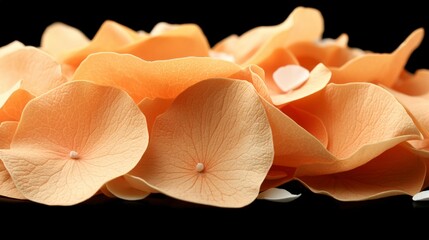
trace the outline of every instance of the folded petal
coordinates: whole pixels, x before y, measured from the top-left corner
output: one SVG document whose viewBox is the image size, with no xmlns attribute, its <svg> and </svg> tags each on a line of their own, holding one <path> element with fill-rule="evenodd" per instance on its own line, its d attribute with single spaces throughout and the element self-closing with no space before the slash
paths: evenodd
<svg viewBox="0 0 429 240">
<path fill-rule="evenodd" d="M 251 31 L 261 31 L 258 34 L 249 32 L 246 41 L 250 42 L 249 47 L 245 46 L 236 46 L 243 54 L 236 56 L 237 62 L 248 64 L 259 62 L 260 60 L 265 58 L 278 48 L 285 48 L 295 43 L 303 41 L 315 41 L 321 38 L 324 28 L 324 24 L 323 17 L 317 9 L 301 7 L 297 7 L 282 24 L 270 28 L 264 27 L 257 28 Z M 244 34 L 241 38 L 245 39 Z M 244 50 L 240 47 L 246 47 Z"/>
<path fill-rule="evenodd" d="M 56 22 L 48 26 L 45 30 L 42 35 L 41 42 L 41 49 L 45 51 L 57 59 L 62 59 L 66 54 L 70 52 L 84 47 L 88 45 L 90 41 L 81 31 L 75 28 L 60 22 Z"/>
<path fill-rule="evenodd" d="M 388 150 L 364 165 L 348 171 L 329 175 L 298 177 L 302 182 L 314 192 L 319 193 L 327 194 L 339 200 L 346 201 L 354 201 L 379 198 L 384 197 L 403 194 L 413 195 L 419 192 L 422 186 L 425 176 L 426 169 L 424 163 L 413 153 L 400 146 L 398 146 Z"/>
<path fill-rule="evenodd" d="M 285 93 L 278 88 L 273 87 L 269 90 L 273 90 L 270 95 L 274 104 L 280 107 L 297 100 L 306 97 L 319 91 L 323 89 L 329 82 L 331 78 L 331 71 L 322 64 L 318 64 L 310 73 L 309 79 L 299 88 Z M 274 84 L 267 83 L 268 86 L 274 86 Z M 267 82 L 271 81 L 267 78 Z"/>
<path fill-rule="evenodd" d="M 0 157 L 0 196 L 2 196 L 19 199 L 25 199 L 21 192 L 17 189 L 9 173 L 6 169 Z M 8 149 L 15 133 L 15 131 L 18 125 L 18 122 L 4 122 L 0 124 L 0 149 Z"/>
<path fill-rule="evenodd" d="M 148 139 L 145 117 L 127 94 L 119 89 L 97 85 L 88 82 L 78 81 L 73 81 L 52 90 L 30 101 L 25 108 L 9 150 L 0 150 L 0 156 L 18 188 L 25 197 L 33 201 L 49 205 L 72 205 L 84 201 L 92 196 L 107 182 L 128 172 L 137 164 L 147 147 Z"/>
<path fill-rule="evenodd" d="M 140 200 L 145 198 L 151 193 L 147 191 L 143 191 L 132 185 L 133 181 L 132 182 L 133 178 L 127 177 L 127 175 L 125 175 L 114 179 L 108 182 L 106 185 L 107 190 L 112 194 L 117 197 L 126 200 Z"/>
<path fill-rule="evenodd" d="M 175 59 L 163 61 L 155 61 L 149 62 L 128 54 L 106 53 L 98 53 L 90 56 L 82 63 L 75 73 L 73 79 L 78 80 L 88 80 L 95 83 L 104 85 L 113 86 L 124 90 L 138 103 L 145 98 L 156 98 L 173 99 L 184 90 L 190 86 L 198 82 L 208 78 L 219 77 L 227 77 L 241 70 L 239 66 L 233 63 L 209 58 L 202 58 L 194 57 Z"/>
<path fill-rule="evenodd" d="M 20 88 L 27 91 L 34 96 L 38 96 L 66 82 L 66 80 L 62 73 L 62 69 L 60 64 L 56 62 L 53 58 L 41 50 L 33 47 L 24 47 L 24 48 L 17 50 L 12 53 L 0 58 L 0 80 L 2 84 L 0 88 L 0 93 L 4 92 L 3 88 L 9 88 L 17 83 L 17 82 L 22 81 Z"/>
<path fill-rule="evenodd" d="M 259 192 L 260 186 L 272 163 L 273 154 L 272 137 L 268 121 L 259 97 L 252 85 L 245 81 L 237 81 L 225 79 L 208 79 L 192 86 L 179 95 L 168 110 L 157 118 L 153 127 L 150 143 L 147 151 L 140 162 L 130 173 L 145 180 L 152 187 L 160 192 L 175 198 L 196 203 L 224 207 L 242 207 L 255 200 Z"/>
<path fill-rule="evenodd" d="M 210 47 L 207 39 L 199 26 L 194 24 L 184 24 L 178 26 L 173 29 L 151 37 L 143 38 L 117 50 L 120 53 L 129 53 L 146 60 L 162 60 L 192 56 L 197 56 L 204 57 L 208 56 Z"/>
<path fill-rule="evenodd" d="M 0 47 L 0 58 L 9 54 L 17 50 L 25 47 L 26 46 L 22 43 L 18 41 L 14 41 L 4 46 Z"/>
<path fill-rule="evenodd" d="M 393 86 L 404 69 L 409 57 L 414 50 L 418 47 L 422 40 L 424 35 L 424 30 L 421 28 L 414 31 L 395 51 L 390 54 L 385 54 L 369 53 L 353 59 L 339 68 L 330 68 L 332 72 L 332 82 L 336 83 L 359 82 L 373 82 L 382 84 L 389 87 Z"/>
</svg>

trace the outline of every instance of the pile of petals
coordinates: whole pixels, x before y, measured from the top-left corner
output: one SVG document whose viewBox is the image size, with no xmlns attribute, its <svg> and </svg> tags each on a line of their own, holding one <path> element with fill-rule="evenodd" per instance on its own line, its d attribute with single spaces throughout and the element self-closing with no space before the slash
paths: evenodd
<svg viewBox="0 0 429 240">
<path fill-rule="evenodd" d="M 429 126 L 429 70 L 422 69 L 413 73 L 404 69 L 409 57 L 420 44 L 424 36 L 424 29 L 416 29 L 391 53 L 379 53 L 349 47 L 347 33 L 331 40 L 322 38 L 324 24 L 322 15 L 317 9 L 298 7 L 280 25 L 257 27 L 239 36 L 233 34 L 211 47 L 199 25 L 158 23 L 150 32 L 133 30 L 116 22 L 106 20 L 91 40 L 75 27 L 58 22 L 48 26 L 41 37 L 40 47 L 27 46 L 17 40 L 0 48 L 0 195 L 7 198 L 22 199 L 48 205 L 72 205 L 84 202 L 98 194 L 129 200 L 141 200 L 152 194 L 161 194 L 177 199 L 194 203 L 220 207 L 244 207 L 259 198 L 287 203 L 301 196 L 279 188 L 289 181 L 298 181 L 314 193 L 328 195 L 340 201 L 357 201 L 407 194 L 415 200 L 428 200 Z"/>
</svg>

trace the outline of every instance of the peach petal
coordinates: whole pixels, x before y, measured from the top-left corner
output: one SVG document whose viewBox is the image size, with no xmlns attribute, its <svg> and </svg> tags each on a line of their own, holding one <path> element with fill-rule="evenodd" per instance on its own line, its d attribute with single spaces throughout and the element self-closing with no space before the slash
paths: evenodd
<svg viewBox="0 0 429 240">
<path fill-rule="evenodd" d="M 286 203 L 295 200 L 301 196 L 301 194 L 293 194 L 288 191 L 284 189 L 274 188 L 272 188 L 260 193 L 257 198 L 258 199 L 271 201 L 275 202 L 279 202 Z"/>
<path fill-rule="evenodd" d="M 229 62 L 208 58 L 204 58 L 192 57 L 160 61 L 149 62 L 128 54 L 106 53 L 97 53 L 92 55 L 85 59 L 76 71 L 73 78 L 75 80 L 88 80 L 95 83 L 105 85 L 116 87 L 124 90 L 138 103 L 145 98 L 156 98 L 173 99 L 184 90 L 190 86 L 198 82 L 208 78 L 219 77 L 227 77 L 241 70 L 240 66 Z"/>
<path fill-rule="evenodd" d="M 6 169 L 3 163 L 0 158 L 0 196 L 3 196 L 11 198 L 21 199 L 25 199 L 21 192 L 17 189 L 9 173 Z M 18 125 L 18 122 L 4 122 L 0 124 L 0 149 L 7 149 L 9 148 L 16 129 Z"/>
<path fill-rule="evenodd" d="M 26 46 L 22 43 L 18 41 L 14 41 L 4 46 L 0 47 L 0 58 L 9 54 L 15 51 L 25 47 Z"/>
<path fill-rule="evenodd" d="M 329 83 L 331 76 L 331 71 L 322 64 L 318 64 L 311 72 L 309 78 L 300 88 L 291 91 L 287 93 L 280 91 L 271 94 L 272 102 L 279 107 L 283 106 L 287 104 L 315 93 L 323 89 Z"/>
<path fill-rule="evenodd" d="M 424 34 L 424 30 L 422 28 L 415 30 L 392 54 L 383 54 L 369 53 L 353 59 L 339 68 L 331 68 L 332 74 L 332 82 L 336 83 L 357 82 L 374 82 L 382 84 L 389 87 L 393 86 L 403 70 L 408 59 L 412 52 L 416 49 L 423 39 Z M 365 68 L 365 72 L 361 70 Z"/>
<path fill-rule="evenodd" d="M 416 138 L 420 138 L 420 134 L 409 115 L 398 101 L 386 90 L 378 86 L 368 83 L 350 83 L 348 84 L 330 84 L 317 96 L 311 96 L 297 103 L 296 107 L 301 108 L 319 117 L 324 123 L 328 132 L 329 144 L 328 149 L 336 156 L 340 158 L 346 158 L 352 155 L 361 146 L 381 143 L 405 136 Z"/>
<path fill-rule="evenodd" d="M 353 50 L 347 47 L 348 35 L 343 34 L 335 40 L 328 39 L 324 39 L 320 42 L 299 42 L 288 47 L 288 49 L 295 57 L 299 61 L 299 65 L 300 65 L 308 69 L 313 69 L 317 64 L 322 63 L 329 67 L 340 67 L 348 61 L 354 57 Z"/>
<path fill-rule="evenodd" d="M 67 80 L 63 77 L 61 66 L 50 56 L 44 52 L 34 47 L 26 47 L 0 58 L 0 78 L 2 82 L 9 87 L 15 85 L 17 81 L 22 80 L 21 88 L 27 91 L 33 95 L 38 96 L 64 83 Z M 0 92 L 4 92 L 1 89 Z"/>
<path fill-rule="evenodd" d="M 310 72 L 306 69 L 298 65 L 286 65 L 286 66 L 278 68 L 273 74 L 273 79 L 276 84 L 280 89 L 280 90 L 284 92 L 288 92 L 293 90 L 300 86 L 305 82 L 307 81 L 310 75 Z"/>
<path fill-rule="evenodd" d="M 192 56 L 204 57 L 209 56 L 209 49 L 210 47 L 207 39 L 199 26 L 194 24 L 183 24 L 161 34 L 145 38 L 144 38 L 122 47 L 116 50 L 119 53 L 129 53 L 146 60 L 162 60 Z"/>
<path fill-rule="evenodd" d="M 155 121 L 156 117 L 165 112 L 170 106 L 173 101 L 173 99 L 164 99 L 158 98 L 154 99 L 144 98 L 138 105 L 139 108 L 145 116 L 146 118 L 148 130 L 149 134 Z"/>
<path fill-rule="evenodd" d="M 323 17 L 317 9 L 301 7 L 297 7 L 289 16 L 285 22 L 277 26 L 271 27 L 272 29 L 261 27 L 259 28 L 261 33 L 257 34 L 253 34 L 252 39 L 246 40 L 251 42 L 252 51 L 243 51 L 241 48 L 240 50 L 247 54 L 243 56 L 236 56 L 237 62 L 246 62 L 243 64 L 248 64 L 260 62 L 260 59 L 264 59 L 272 53 L 275 49 L 282 48 L 286 48 L 291 45 L 298 42 L 307 41 L 313 42 L 321 38 L 324 28 L 324 24 Z M 263 34 L 262 31 L 266 31 Z"/>
<path fill-rule="evenodd" d="M 295 102 L 293 106 L 304 110 L 318 117 L 326 128 L 329 141 L 327 147 L 311 134 L 274 106 L 264 100 L 264 105 L 268 116 L 273 134 L 275 156 L 273 166 L 279 166 L 297 168 L 295 176 L 320 175 L 347 171 L 365 164 L 388 149 L 408 140 L 420 138 L 420 133 L 405 110 L 393 96 L 383 89 L 372 84 L 362 83 L 340 85 L 330 84 L 321 92 Z"/>
<path fill-rule="evenodd" d="M 124 176 L 122 176 L 109 181 L 106 185 L 106 187 L 110 193 L 119 198 L 126 200 L 132 200 L 130 201 L 140 200 L 146 198 L 150 193 L 151 192 L 142 191 L 136 188 L 131 186 L 130 184 Z"/>
<path fill-rule="evenodd" d="M 245 81 L 237 81 L 225 79 L 209 79 L 192 86 L 179 95 L 168 110 L 157 118 L 153 127 L 151 139 L 148 149 L 139 163 L 130 174 L 142 178 L 151 186 L 160 192 L 175 198 L 196 203 L 224 207 L 242 207 L 255 200 L 259 192 L 260 186 L 272 163 L 273 153 L 271 130 L 263 107 L 257 94 L 251 84 Z"/>
<path fill-rule="evenodd" d="M 405 80 L 401 80 L 397 82 L 393 89 L 404 94 L 414 96 L 419 96 L 425 98 L 429 100 L 429 70 L 427 69 L 419 69 L 413 75 L 407 76 Z"/>
<path fill-rule="evenodd" d="M 384 197 L 403 194 L 414 195 L 420 191 L 425 175 L 426 169 L 424 164 L 419 157 L 400 146 L 398 146 L 388 150 L 364 165 L 348 171 L 334 174 L 318 176 L 298 177 L 302 182 L 314 192 L 326 194 L 342 201 L 355 201 L 379 198 Z"/>
<path fill-rule="evenodd" d="M 114 21 L 106 20 L 100 27 L 93 39 L 86 46 L 82 48 L 68 53 L 62 60 L 62 62 L 71 66 L 75 68 L 90 54 L 102 51 L 114 51 L 119 49 L 119 48 L 131 43 L 137 39 L 139 39 L 138 33 L 129 28 Z"/>
<path fill-rule="evenodd" d="M 9 150 L 0 150 L 0 156 L 18 188 L 25 197 L 33 201 L 49 205 L 72 205 L 84 201 L 97 193 L 105 183 L 130 171 L 138 162 L 146 149 L 148 142 L 148 135 L 144 116 L 129 96 L 124 92 L 115 88 L 97 85 L 82 81 L 73 81 L 52 90 L 30 101 L 25 108 Z"/>
<path fill-rule="evenodd" d="M 57 22 L 48 26 L 45 30 L 42 35 L 41 42 L 41 49 L 45 51 L 57 59 L 61 59 L 66 54 L 70 52 L 84 47 L 88 45 L 90 41 L 81 31 L 75 28 L 65 24 L 61 22 Z"/>
<path fill-rule="evenodd" d="M 328 146 L 328 134 L 325 126 L 321 119 L 312 114 L 301 109 L 299 109 L 291 105 L 287 105 L 280 110 L 287 115 L 313 136 L 316 137 L 325 148 Z"/>
<path fill-rule="evenodd" d="M 0 110 L 0 123 L 4 121 L 19 121 L 21 116 L 21 114 L 24 108 L 29 101 L 35 97 L 26 91 L 21 89 L 18 89 L 11 94 Z"/>
</svg>

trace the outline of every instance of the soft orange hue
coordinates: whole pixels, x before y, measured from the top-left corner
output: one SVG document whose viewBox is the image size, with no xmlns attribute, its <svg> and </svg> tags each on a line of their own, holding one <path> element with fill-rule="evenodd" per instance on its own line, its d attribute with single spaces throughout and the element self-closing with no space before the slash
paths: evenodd
<svg viewBox="0 0 429 240">
<path fill-rule="evenodd" d="M 327 146 L 323 142 L 327 139 L 318 139 L 278 109 L 269 104 L 265 103 L 273 134 L 275 154 L 273 169 L 276 173 L 268 179 L 271 184 L 264 184 L 266 188 L 273 187 L 272 184 L 278 184 L 291 180 L 290 168 L 296 168 L 295 177 L 305 182 L 306 177 L 328 175 L 346 172 L 364 166 L 381 154 L 401 143 L 413 139 L 420 139 L 420 133 L 403 107 L 397 102 L 393 96 L 383 89 L 372 84 L 364 83 L 355 83 L 342 85 L 330 84 L 320 92 L 294 102 L 293 106 L 313 115 L 321 120 L 326 129 L 328 139 Z M 359 188 L 353 189 L 357 194 L 347 194 L 348 189 L 343 187 L 341 195 L 338 190 L 330 193 L 333 197 L 345 200 L 359 200 L 394 193 L 393 189 L 382 193 L 372 194 L 370 190 L 366 192 L 358 192 Z M 411 177 L 402 179 L 408 188 L 404 191 L 411 195 L 422 183 L 424 171 L 420 171 Z M 373 191 L 377 192 L 376 187 L 379 183 L 373 182 L 374 187 Z M 281 169 L 285 169 L 285 174 L 281 175 Z M 421 168 L 417 159 L 414 163 Z M 318 189 L 323 189 L 322 182 Z M 382 157 L 385 165 L 387 160 Z M 370 189 L 371 185 L 363 187 Z M 329 188 L 329 182 L 325 182 Z"/>
<path fill-rule="evenodd" d="M 388 150 L 376 157 L 366 164 L 348 171 L 333 174 L 317 176 L 303 176 L 299 178 L 302 182 L 314 192 L 327 194 L 333 196 L 338 200 L 347 201 L 371 199 L 403 194 L 413 195 L 420 191 L 425 175 L 426 169 L 424 164 L 416 155 L 402 147 L 398 146 Z"/>
<path fill-rule="evenodd" d="M 24 47 L 26 46 L 22 43 L 18 41 L 14 41 L 4 46 L 0 47 L 0 58 L 11 53 Z"/>
<path fill-rule="evenodd" d="M 137 106 L 125 92 L 115 88 L 97 85 L 82 81 L 74 81 L 56 88 L 30 101 L 25 108 L 9 150 L 0 150 L 0 156 L 18 188 L 25 197 L 33 201 L 49 205 L 72 205 L 83 201 L 94 195 L 105 183 L 130 171 L 138 162 L 146 149 L 148 142 L 148 136 L 145 118 Z"/>
<path fill-rule="evenodd" d="M 259 97 L 249 82 L 224 79 L 210 79 L 193 85 L 178 96 L 167 111 L 157 118 L 153 127 L 149 146 L 141 161 L 130 173 L 142 179 L 152 187 L 160 192 L 175 198 L 196 203 L 225 207 L 242 207 L 252 202 L 258 195 L 260 186 L 272 163 L 273 157 L 272 135 L 269 123 Z"/>
<path fill-rule="evenodd" d="M 3 163 L 0 157 L 0 196 L 4 196 L 12 198 L 21 199 L 25 199 L 21 192 L 17 189 Z M 16 122 L 2 122 L 0 125 L 0 149 L 8 149 L 16 130 L 18 123 Z"/>
<path fill-rule="evenodd" d="M 148 34 L 137 32 L 125 26 L 110 20 L 106 20 L 100 27 L 92 40 L 88 41 L 84 35 L 76 29 L 60 23 L 55 23 L 47 28 L 42 37 L 42 42 L 41 47 L 58 58 L 63 63 L 70 66 L 74 69 L 90 54 L 100 52 L 107 52 L 128 53 L 146 60 L 156 60 L 176 58 L 191 56 L 208 56 L 210 46 L 201 29 L 196 24 L 182 24 L 170 29 L 166 29 L 158 34 Z"/>
<path fill-rule="evenodd" d="M 35 96 L 38 96 L 66 82 L 66 79 L 63 74 L 61 66 L 50 56 L 37 48 L 31 47 L 21 47 L 18 43 L 18 49 L 0 58 L 0 122 L 5 121 L 15 121 L 19 120 L 21 113 L 27 102 Z"/>
<path fill-rule="evenodd" d="M 388 90 L 403 104 L 413 118 L 424 138 L 423 140 L 417 140 L 409 141 L 409 143 L 412 147 L 412 151 L 425 159 L 426 166 L 429 167 L 429 117 L 428 113 L 429 105 L 429 71 L 422 69 L 413 74 L 404 73 L 401 79 L 396 84 L 394 89 L 385 88 Z M 426 179 L 423 188 L 429 187 L 429 170 L 426 174 Z"/>
<path fill-rule="evenodd" d="M 292 55 L 296 58 L 300 65 L 308 69 L 314 68 L 317 64 L 322 63 L 329 67 L 340 67 L 344 64 L 355 57 L 365 54 L 362 50 L 350 48 L 347 45 L 348 41 L 348 37 L 346 34 L 342 34 L 336 40 L 330 39 L 321 39 L 323 40 L 309 42 L 309 41 L 298 42 L 292 45 L 286 49 Z"/>
<path fill-rule="evenodd" d="M 321 14 L 318 10 L 311 8 L 297 7 L 284 22 L 276 26 L 263 26 L 252 29 L 240 36 L 233 35 L 225 39 L 213 47 L 214 51 L 230 54 L 234 57 L 237 63 L 244 64 L 254 64 L 265 58 L 278 48 L 283 48 L 291 45 L 297 42 L 304 41 L 316 41 L 322 36 L 323 30 L 323 18 Z"/>
<path fill-rule="evenodd" d="M 251 66 L 243 69 L 239 65 L 226 61 L 204 57 L 191 57 L 176 59 L 156 61 L 146 61 L 134 56 L 128 54 L 108 53 L 98 53 L 90 56 L 84 61 L 76 71 L 73 77 L 74 80 L 87 80 L 99 84 L 117 87 L 125 91 L 133 98 L 136 103 L 140 103 L 143 99 L 147 98 L 152 99 L 156 98 L 167 99 L 173 99 L 179 94 L 190 86 L 208 78 L 221 77 L 229 77 L 246 80 L 252 83 L 263 95 L 266 90 L 260 75 L 263 75 L 258 66 Z"/>
<path fill-rule="evenodd" d="M 389 87 L 393 86 L 404 69 L 408 59 L 411 54 L 420 44 L 424 36 L 424 30 L 421 28 L 414 31 L 396 50 L 389 54 L 371 53 L 367 53 L 354 58 L 338 68 L 331 67 L 332 77 L 331 81 L 335 83 L 360 82 L 370 82 L 379 83 Z"/>
</svg>

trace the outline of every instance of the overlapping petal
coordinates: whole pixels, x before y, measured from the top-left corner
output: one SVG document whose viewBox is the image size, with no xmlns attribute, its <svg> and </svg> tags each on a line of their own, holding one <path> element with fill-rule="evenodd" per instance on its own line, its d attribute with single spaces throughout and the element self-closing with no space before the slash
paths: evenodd
<svg viewBox="0 0 429 240">
<path fill-rule="evenodd" d="M 148 136 L 145 118 L 137 106 L 125 92 L 115 88 L 97 85 L 82 81 L 73 81 L 52 90 L 32 100 L 27 104 L 9 149 L 0 151 L 0 156 L 18 188 L 26 198 L 36 202 L 51 205 L 70 205 L 79 203 L 91 197 L 108 181 L 125 174 L 135 166 L 143 154 L 148 144 Z"/>
<path fill-rule="evenodd" d="M 226 207 L 242 207 L 252 202 L 258 195 L 261 183 L 272 163 L 273 153 L 271 130 L 263 107 L 257 94 L 252 85 L 244 81 L 238 81 L 223 79 L 211 79 L 199 83 L 189 88 L 179 95 L 168 110 L 157 118 L 152 130 L 151 140 L 147 151 L 135 169 L 131 170 L 131 174 L 140 177 L 156 190 L 172 197 L 196 203 Z"/>
</svg>

